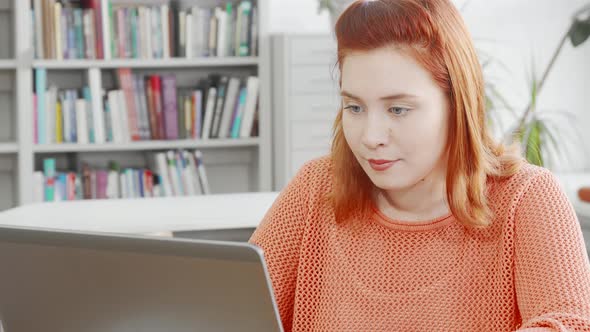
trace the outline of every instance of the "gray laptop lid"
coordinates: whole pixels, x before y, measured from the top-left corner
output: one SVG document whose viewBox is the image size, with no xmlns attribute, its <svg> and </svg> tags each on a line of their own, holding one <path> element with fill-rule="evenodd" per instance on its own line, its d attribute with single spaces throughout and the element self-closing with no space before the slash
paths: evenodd
<svg viewBox="0 0 590 332">
<path fill-rule="evenodd" d="M 104 234 L 94 234 L 48 230 L 0 227 L 0 332 L 90 332 L 167 331 L 171 332 L 206 331 L 282 331 L 281 325 L 261 249 L 247 243 L 139 237 Z"/>
</svg>

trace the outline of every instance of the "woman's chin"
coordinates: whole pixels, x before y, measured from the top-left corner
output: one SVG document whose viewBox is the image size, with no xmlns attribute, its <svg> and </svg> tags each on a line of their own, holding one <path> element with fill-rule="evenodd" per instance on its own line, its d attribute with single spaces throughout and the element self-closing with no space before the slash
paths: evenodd
<svg viewBox="0 0 590 332">
<path fill-rule="evenodd" d="M 372 172 L 367 174 L 374 186 L 382 190 L 392 191 L 405 189 L 411 186 L 411 181 L 407 181 L 411 178 L 402 174 L 398 174 L 377 172 Z"/>
</svg>

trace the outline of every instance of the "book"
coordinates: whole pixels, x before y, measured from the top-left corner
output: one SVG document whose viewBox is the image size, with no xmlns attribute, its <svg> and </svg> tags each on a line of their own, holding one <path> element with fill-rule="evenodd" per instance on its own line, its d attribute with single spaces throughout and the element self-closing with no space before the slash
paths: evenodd
<svg viewBox="0 0 590 332">
<path fill-rule="evenodd" d="M 193 123 L 192 127 L 191 138 L 201 138 L 202 127 L 203 117 L 202 119 L 203 113 L 202 109 L 203 105 L 203 90 L 197 90 L 193 92 L 192 101 L 192 107 L 193 105 L 192 111 Z"/>
<path fill-rule="evenodd" d="M 81 51 L 85 50 L 85 54 L 85 58 L 89 59 L 96 59 L 96 39 L 95 30 L 94 13 L 93 9 L 90 9 L 85 11 L 84 12 L 82 17 L 83 23 L 84 38 L 81 38 L 81 41 L 84 41 L 84 46 Z M 84 57 L 80 56 L 80 58 L 84 58 Z"/>
<path fill-rule="evenodd" d="M 93 120 L 95 139 L 95 143 L 100 144 L 106 142 L 106 137 L 105 133 L 103 97 L 102 98 L 103 93 L 102 89 L 101 72 L 99 68 L 90 68 L 88 71 L 89 82 L 90 92 L 91 90 Z"/>
<path fill-rule="evenodd" d="M 163 111 L 162 98 L 161 77 L 158 75 L 152 75 L 150 79 L 153 95 L 153 99 L 154 109 L 156 117 L 157 130 L 158 134 L 157 137 L 160 139 L 165 139 L 166 135 L 165 134 L 164 116 Z"/>
<path fill-rule="evenodd" d="M 104 59 L 108 60 L 114 57 L 115 49 L 115 45 L 114 40 L 115 30 L 113 25 L 114 21 L 114 17 L 112 8 L 112 4 L 111 0 L 101 0 L 101 8 L 103 16 L 103 41 Z"/>
<path fill-rule="evenodd" d="M 108 99 L 103 95 L 104 114 L 105 128 L 105 141 L 108 142 L 114 142 L 113 127 L 113 119 L 112 115 L 111 108 L 108 102 Z"/>
<path fill-rule="evenodd" d="M 215 106 L 215 110 L 213 116 L 213 121 L 211 131 L 211 138 L 219 138 L 219 133 L 220 127 L 222 114 L 226 95 L 227 86 L 229 79 L 227 76 L 221 76 L 213 75 L 212 77 L 217 87 L 217 100 Z"/>
<path fill-rule="evenodd" d="M 173 196 L 183 196 L 181 178 L 180 180 L 179 172 L 177 168 L 177 162 L 176 157 L 174 151 L 169 151 L 166 153 L 168 169 L 168 174 L 170 175 L 170 179 L 173 190 Z"/>
<path fill-rule="evenodd" d="M 247 81 L 247 94 L 245 106 L 240 131 L 240 137 L 250 137 L 251 135 L 254 123 L 254 119 L 258 101 L 259 80 L 258 77 L 250 76 Z"/>
<path fill-rule="evenodd" d="M 106 195 L 108 199 L 113 199 L 121 197 L 120 188 L 120 177 L 119 179 L 120 168 L 118 163 L 111 161 L 109 164 L 109 168 L 107 182 Z"/>
<path fill-rule="evenodd" d="M 212 127 L 215 108 L 217 97 L 217 89 L 215 86 L 211 86 L 208 91 L 205 106 L 205 114 L 203 122 L 203 129 L 201 137 L 203 139 L 209 139 L 212 135 L 211 129 Z"/>
<path fill-rule="evenodd" d="M 230 77 L 227 89 L 227 93 L 225 97 L 223 109 L 219 126 L 218 134 L 216 136 L 220 138 L 226 138 L 230 137 L 230 130 L 231 120 L 234 113 L 235 106 L 238 101 L 238 96 L 240 85 L 240 80 L 235 77 Z"/>
<path fill-rule="evenodd" d="M 60 2 L 56 2 L 53 6 L 53 13 L 54 30 L 55 34 L 54 36 L 55 46 L 54 53 L 56 59 L 61 60 L 63 59 L 62 36 L 61 22 L 62 10 L 62 6 Z"/>
<path fill-rule="evenodd" d="M 121 116 L 121 112 L 119 103 L 120 103 L 119 99 L 118 90 L 112 90 L 107 93 L 107 102 L 109 106 L 111 118 L 112 128 L 112 141 L 116 143 L 122 143 L 124 142 Z"/>
<path fill-rule="evenodd" d="M 49 89 L 47 93 L 46 106 L 47 117 L 48 121 L 46 123 L 46 143 L 55 143 L 55 139 L 56 123 L 55 118 L 56 120 L 55 112 L 56 114 L 57 96 L 58 90 L 56 86 L 52 85 Z"/>
<path fill-rule="evenodd" d="M 200 183 L 198 169 L 193 154 L 187 151 L 183 151 L 183 156 L 187 163 L 187 172 L 191 188 L 191 195 L 202 195 L 203 193 L 202 188 Z"/>
<path fill-rule="evenodd" d="M 35 54 L 36 58 L 41 59 L 45 58 L 44 45 L 45 41 L 43 31 L 44 30 L 43 17 L 42 0 L 33 0 L 33 11 L 34 13 L 33 18 L 34 22 L 33 22 L 35 38 Z"/>
<path fill-rule="evenodd" d="M 54 142 L 60 144 L 58 143 L 63 143 L 63 136 L 64 138 L 63 130 L 63 126 L 62 105 L 61 101 L 58 101 L 55 105 L 55 120 L 54 118 L 55 123 Z"/>
<path fill-rule="evenodd" d="M 235 115 L 233 120 L 231 134 L 231 138 L 235 139 L 240 137 L 240 132 L 243 115 L 244 114 L 247 97 L 247 87 L 242 87 L 240 91 L 239 100 L 237 105 Z"/>
<path fill-rule="evenodd" d="M 85 111 L 86 109 L 86 121 L 88 129 L 88 135 L 89 143 L 96 143 L 95 136 L 94 115 L 93 117 L 92 99 L 90 90 L 91 89 L 87 86 L 83 88 L 83 94 L 86 104 Z"/>
<path fill-rule="evenodd" d="M 43 171 L 45 178 L 44 197 L 44 201 L 51 202 L 55 200 L 55 192 L 56 160 L 53 158 L 48 158 L 43 160 L 43 166 L 44 170 Z"/>
<path fill-rule="evenodd" d="M 131 140 L 135 141 L 139 141 L 141 138 L 139 128 L 139 119 L 137 111 L 135 97 L 133 80 L 130 68 L 118 68 L 117 71 L 117 76 L 119 83 L 119 85 L 122 89 L 124 93 L 125 109 L 128 116 L 129 132 L 130 130 Z"/>
<path fill-rule="evenodd" d="M 167 139 L 178 139 L 178 118 L 177 105 L 176 82 L 176 77 L 173 75 L 165 75 L 161 77 L 162 91 L 162 100 L 164 117 L 165 133 Z"/>
<path fill-rule="evenodd" d="M 139 76 L 135 76 L 135 88 L 136 96 L 138 101 L 140 118 L 141 124 L 141 135 L 140 135 L 143 140 L 149 140 L 151 137 L 150 129 L 149 116 L 147 106 L 147 102 L 145 84 L 145 80 Z"/>
<path fill-rule="evenodd" d="M 172 54 L 170 45 L 173 38 L 171 35 L 170 23 L 169 19 L 170 15 L 169 8 L 167 4 L 161 6 L 160 12 L 161 16 L 160 20 L 162 29 L 162 57 L 166 59 L 171 57 L 171 53 Z"/>
<path fill-rule="evenodd" d="M 77 143 L 82 144 L 86 144 L 89 142 L 89 138 L 87 118 L 87 105 L 86 100 L 82 98 L 83 99 L 77 99 L 75 103 L 75 107 L 77 126 Z"/>
<path fill-rule="evenodd" d="M 150 129 L 151 139 L 156 140 L 160 139 L 159 136 L 159 130 L 157 120 L 157 116 L 155 108 L 153 87 L 151 83 L 151 79 L 149 76 L 144 79 L 145 85 L 145 92 L 146 96 L 147 106 L 149 117 Z"/>
<path fill-rule="evenodd" d="M 217 40 L 216 44 L 217 50 L 217 56 L 223 57 L 227 56 L 227 33 L 228 35 L 227 28 L 228 24 L 227 12 L 222 8 L 217 7 L 215 10 L 215 17 L 217 21 Z"/>
<path fill-rule="evenodd" d="M 133 138 L 131 133 L 132 133 L 133 128 L 131 128 L 129 111 L 128 111 L 125 92 L 122 90 L 117 90 L 119 112 L 121 121 L 120 120 L 121 125 L 122 139 L 123 142 L 130 142 Z"/>
<path fill-rule="evenodd" d="M 170 176 L 168 168 L 168 164 L 166 158 L 166 153 L 156 153 L 155 156 L 156 166 L 156 170 L 158 175 L 159 181 L 160 186 L 161 184 L 162 194 L 165 196 L 173 196 L 174 192 L 172 188 L 171 176 Z"/>
<path fill-rule="evenodd" d="M 203 161 L 203 155 L 201 151 L 196 150 L 194 153 L 195 163 L 197 166 L 199 177 L 203 194 L 209 195 L 211 192 Z"/>
<path fill-rule="evenodd" d="M 48 143 L 46 137 L 46 124 L 47 120 L 46 115 L 46 94 L 47 74 L 46 69 L 40 68 L 35 70 L 35 86 L 37 111 L 36 113 L 37 123 L 38 143 L 43 144 Z"/>
</svg>

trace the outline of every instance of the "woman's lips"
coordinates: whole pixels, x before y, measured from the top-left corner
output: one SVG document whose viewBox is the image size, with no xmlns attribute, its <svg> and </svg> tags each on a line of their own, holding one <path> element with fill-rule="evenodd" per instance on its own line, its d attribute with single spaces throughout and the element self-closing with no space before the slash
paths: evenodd
<svg viewBox="0 0 590 332">
<path fill-rule="evenodd" d="M 388 169 L 401 159 L 393 160 L 384 160 L 368 159 L 369 163 L 372 169 L 376 171 L 384 171 Z"/>
</svg>

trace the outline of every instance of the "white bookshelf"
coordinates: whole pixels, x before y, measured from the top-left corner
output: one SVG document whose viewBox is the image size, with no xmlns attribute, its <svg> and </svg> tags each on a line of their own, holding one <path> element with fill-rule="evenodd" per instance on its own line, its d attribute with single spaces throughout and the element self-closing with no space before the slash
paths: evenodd
<svg viewBox="0 0 590 332">
<path fill-rule="evenodd" d="M 251 66 L 257 66 L 259 63 L 259 57 L 213 57 L 209 58 L 200 58 L 188 59 L 184 58 L 160 59 L 125 59 L 101 60 L 37 60 L 33 61 L 33 68 L 60 69 L 68 69 L 111 68 L 184 68 L 200 67 L 204 68 L 209 67 L 228 67 Z"/>
<path fill-rule="evenodd" d="M 78 152 L 97 152 L 120 151 L 168 150 L 173 149 L 200 149 L 223 148 L 250 147 L 257 147 L 260 141 L 257 137 L 242 139 L 221 139 L 199 140 L 179 140 L 147 141 L 133 142 L 122 144 L 109 143 L 101 144 L 47 144 L 34 146 L 33 151 L 36 153 L 55 153 Z"/>
<path fill-rule="evenodd" d="M 17 65 L 17 62 L 13 60 L 0 60 L 0 69 L 16 69 Z"/>
<path fill-rule="evenodd" d="M 15 143 L 0 143 L 0 154 L 9 154 L 16 153 L 18 150 L 18 145 Z"/>
<path fill-rule="evenodd" d="M 74 160 L 89 160 L 99 167 L 109 160 L 117 160 L 123 166 L 147 166 L 148 153 L 176 149 L 202 149 L 204 156 L 204 161 L 213 193 L 256 191 L 271 191 L 273 187 L 272 169 L 272 155 L 270 79 L 270 52 L 268 42 L 268 0 L 252 0 L 258 8 L 259 48 L 257 57 L 221 57 L 199 58 L 86 60 L 35 60 L 32 42 L 30 0 L 0 0 L 0 39 L 5 47 L 12 44 L 11 51 L 0 51 L 0 98 L 2 97 L 2 87 L 11 87 L 5 94 L 10 102 L 6 103 L 0 99 L 0 119 L 13 119 L 12 124 L 0 124 L 0 129 L 11 128 L 4 137 L 0 136 L 0 210 L 14 206 L 31 203 L 33 199 L 33 172 L 39 170 L 43 159 L 49 157 L 56 158 L 58 167 L 65 168 Z M 76 88 L 88 75 L 89 70 L 97 68 L 102 71 L 104 89 L 112 88 L 113 71 L 118 68 L 131 68 L 134 72 L 148 74 L 174 73 L 187 88 L 194 79 L 213 72 L 241 76 L 255 73 L 260 79 L 260 93 L 258 123 L 258 137 L 235 139 L 148 141 L 131 142 L 123 144 L 34 144 L 33 111 L 32 104 L 34 72 L 38 67 L 47 69 L 48 81 L 64 88 Z M 225 3 L 225 0 L 182 0 L 182 2 L 208 5 Z M 3 20 L 4 16 L 12 20 Z"/>
</svg>

